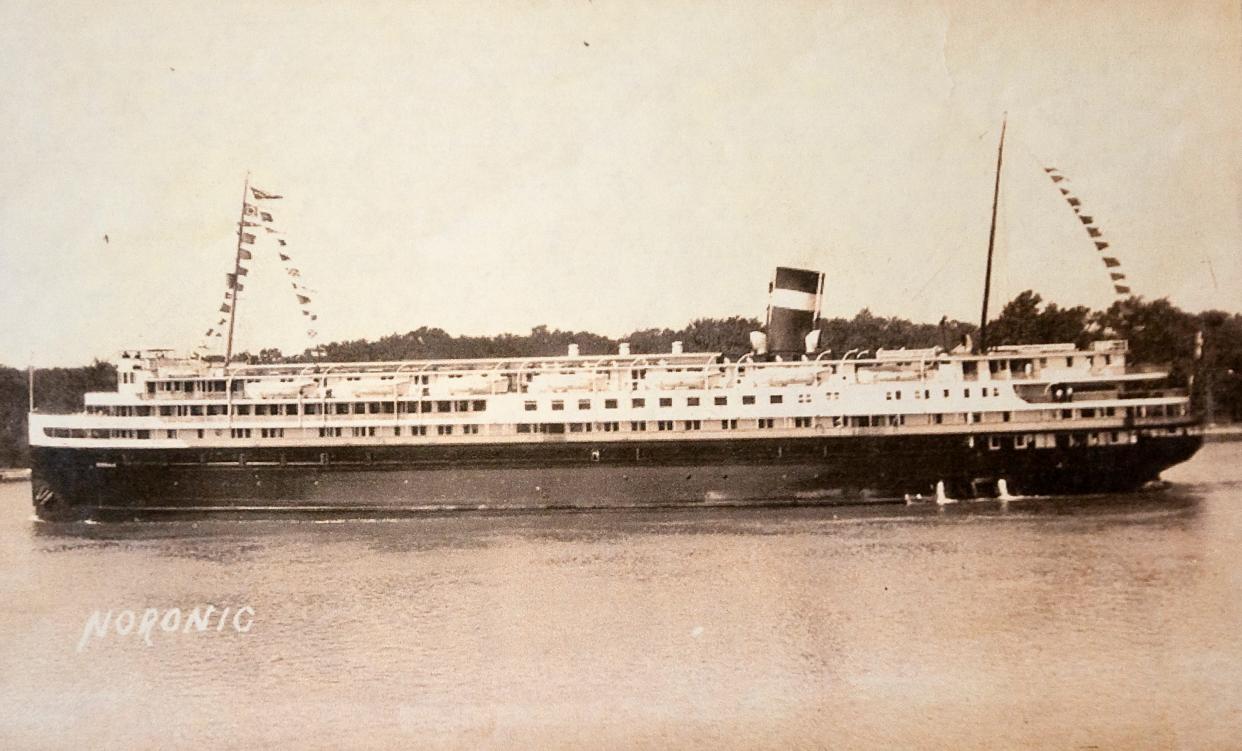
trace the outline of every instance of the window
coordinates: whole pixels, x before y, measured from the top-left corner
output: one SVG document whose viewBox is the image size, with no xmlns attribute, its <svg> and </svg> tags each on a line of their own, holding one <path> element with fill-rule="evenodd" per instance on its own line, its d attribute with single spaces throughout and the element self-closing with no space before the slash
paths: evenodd
<svg viewBox="0 0 1242 751">
<path fill-rule="evenodd" d="M 779 404 L 783 403 L 783 395 L 778 394 L 770 395 L 770 404 Z"/>
<path fill-rule="evenodd" d="M 338 415 L 345 415 L 349 414 L 349 404 L 345 403 L 338 403 L 334 405 L 334 413 Z"/>
<path fill-rule="evenodd" d="M 536 401 L 529 400 L 524 402 L 524 411 L 534 411 L 537 409 L 537 405 Z"/>
<path fill-rule="evenodd" d="M 453 435 L 453 425 L 437 425 L 437 434 L 442 435 Z"/>
<path fill-rule="evenodd" d="M 375 435 L 375 427 L 371 426 L 372 427 L 356 427 L 352 428 L 352 435 L 356 437 L 366 437 Z"/>
<path fill-rule="evenodd" d="M 427 433 L 427 426 L 423 425 L 417 426 L 410 426 L 410 434 L 413 436 L 425 436 Z"/>
<path fill-rule="evenodd" d="M 794 426 L 797 428 L 808 428 L 812 427 L 812 417 L 796 417 L 794 420 Z"/>
<path fill-rule="evenodd" d="M 970 398 L 970 390 L 971 389 L 968 388 L 964 389 L 964 397 L 966 398 Z"/>
<path fill-rule="evenodd" d="M 774 427 L 774 418 L 762 418 L 757 421 L 757 427 L 760 429 L 769 429 Z"/>
<path fill-rule="evenodd" d="M 684 422 L 684 428 L 687 430 L 701 430 L 701 420 L 688 420 Z"/>
<path fill-rule="evenodd" d="M 261 428 L 261 438 L 279 438 L 284 436 L 284 428 Z"/>
<path fill-rule="evenodd" d="M 554 411 L 564 411 L 564 404 L 563 400 L 553 400 L 551 403 L 551 409 Z"/>
<path fill-rule="evenodd" d="M 755 404 L 755 395 L 742 395 L 742 401 L 743 405 L 751 405 Z"/>
<path fill-rule="evenodd" d="M 715 396 L 714 399 L 714 406 L 727 406 L 728 400 L 726 396 Z"/>
<path fill-rule="evenodd" d="M 475 424 L 470 424 L 468 425 L 463 425 L 462 429 L 463 434 L 468 435 L 475 435 L 479 434 L 479 425 Z"/>
<path fill-rule="evenodd" d="M 487 403 L 486 400 L 473 400 L 471 403 L 471 410 L 477 412 L 485 411 Z"/>
<path fill-rule="evenodd" d="M 231 438 L 251 438 L 251 428 L 233 428 L 231 431 Z"/>
<path fill-rule="evenodd" d="M 669 431 L 673 430 L 674 422 L 670 420 L 662 420 L 657 422 L 658 430 L 663 431 Z"/>
<path fill-rule="evenodd" d="M 600 428 L 605 432 L 615 432 L 619 431 L 619 422 L 605 422 L 600 424 Z"/>
<path fill-rule="evenodd" d="M 605 409 L 616 409 L 618 405 L 617 399 L 605 399 L 604 404 Z"/>
<path fill-rule="evenodd" d="M 636 408 L 640 408 L 645 407 L 645 398 L 632 398 L 631 403 L 632 407 Z"/>
<path fill-rule="evenodd" d="M 577 408 L 580 410 L 589 410 L 591 407 L 591 401 L 588 399 L 579 399 L 577 403 Z"/>
<path fill-rule="evenodd" d="M 318 431 L 319 433 L 319 437 L 341 437 L 341 427 L 320 427 Z"/>
<path fill-rule="evenodd" d="M 687 406 L 695 407 L 700 405 L 700 397 L 687 397 Z"/>
<path fill-rule="evenodd" d="M 646 430 L 646 422 L 642 421 L 631 421 L 630 426 L 631 431 L 637 431 L 641 432 Z"/>
<path fill-rule="evenodd" d="M 672 406 L 672 398 L 659 398 L 659 406 L 663 408 L 670 407 Z"/>
<path fill-rule="evenodd" d="M 720 426 L 722 430 L 733 430 L 737 429 L 738 420 L 734 419 L 730 419 L 726 420 L 722 420 Z"/>
</svg>

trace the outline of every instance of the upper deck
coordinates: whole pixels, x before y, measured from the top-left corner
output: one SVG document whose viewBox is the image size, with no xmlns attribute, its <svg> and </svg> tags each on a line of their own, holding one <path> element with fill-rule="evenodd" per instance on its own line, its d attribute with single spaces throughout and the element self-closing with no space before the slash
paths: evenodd
<svg viewBox="0 0 1242 751">
<path fill-rule="evenodd" d="M 851 352 L 833 360 L 826 351 L 815 358 L 758 360 L 749 355 L 733 358 L 718 352 L 683 353 L 678 346 L 668 353 L 589 355 L 570 353 L 563 356 L 330 363 L 322 362 L 224 366 L 201 360 L 171 357 L 166 350 L 124 352 L 118 363 L 118 391 L 87 394 L 86 406 L 137 404 L 152 400 L 327 398 L 438 396 L 695 389 L 831 384 L 842 388 L 882 383 L 1018 382 L 1034 386 L 1059 383 L 1068 385 L 1160 379 L 1163 372 L 1128 373 L 1125 341 L 1102 341 L 1083 351 L 1067 344 L 1000 347 L 985 354 L 950 353 L 939 350 L 881 350 L 872 354 Z"/>
</svg>

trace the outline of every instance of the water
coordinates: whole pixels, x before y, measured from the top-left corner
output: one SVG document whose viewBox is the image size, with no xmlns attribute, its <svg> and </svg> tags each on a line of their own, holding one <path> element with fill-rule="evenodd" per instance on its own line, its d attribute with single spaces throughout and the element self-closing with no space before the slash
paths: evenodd
<svg viewBox="0 0 1242 751">
<path fill-rule="evenodd" d="M 0 485 L 0 746 L 7 748 L 250 748 L 538 747 L 1237 748 L 1242 728 L 1242 443 L 1209 444 L 1192 462 L 1167 473 L 1171 489 L 1122 498 L 1024 500 L 950 506 L 456 516 L 371 522 L 214 522 L 52 527 L 31 521 L 27 484 Z M 253 607 L 253 614 L 217 630 L 151 634 L 151 643 L 111 631 L 77 649 L 91 612 L 202 607 Z"/>
</svg>

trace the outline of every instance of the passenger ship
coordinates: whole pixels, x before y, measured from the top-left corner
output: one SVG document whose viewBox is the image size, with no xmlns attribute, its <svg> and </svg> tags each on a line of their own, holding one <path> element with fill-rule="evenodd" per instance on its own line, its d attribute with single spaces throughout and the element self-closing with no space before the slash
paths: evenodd
<svg viewBox="0 0 1242 751">
<path fill-rule="evenodd" d="M 314 513 L 380 515 L 410 511 L 834 503 L 1125 491 L 1138 488 L 1194 454 L 1203 441 L 1186 390 L 1169 388 L 1164 373 L 1130 370 L 1124 341 L 1096 341 L 1087 350 L 1064 344 L 846 353 L 839 358 L 819 349 L 816 330 L 825 279 L 820 273 L 780 267 L 771 284 L 766 331 L 752 334 L 752 352 L 735 358 L 719 352 L 630 353 L 627 344 L 611 355 L 582 355 L 572 346 L 563 356 L 430 361 L 240 365 L 231 362 L 232 326 L 251 216 L 271 217 L 244 200 L 229 316 L 229 350 L 223 361 L 175 356 L 168 350 L 134 350 L 120 354 L 117 391 L 87 394 L 82 415 L 29 414 L 33 503 L 42 519 L 129 518 L 185 513 Z M 254 190 L 254 199 L 279 198 Z"/>
<path fill-rule="evenodd" d="M 1163 388 L 1164 373 L 1128 371 L 1126 343 L 1100 340 L 1084 351 L 1067 344 L 997 347 L 984 353 L 896 350 L 861 356 L 773 356 L 759 336 L 760 351 L 734 359 L 712 352 L 629 353 L 624 345 L 616 354 L 494 359 L 227 366 L 151 350 L 121 353 L 117 392 L 87 394 L 84 415 L 30 414 L 34 504 L 43 519 L 145 516 L 167 512 L 272 511 L 379 514 L 403 510 L 853 502 L 1021 494 L 1084 493 L 1135 489 L 1195 453 L 1202 440 L 1185 391 Z M 775 286 L 767 335 L 779 349 L 809 334 L 810 311 L 780 305 L 792 293 Z"/>
</svg>

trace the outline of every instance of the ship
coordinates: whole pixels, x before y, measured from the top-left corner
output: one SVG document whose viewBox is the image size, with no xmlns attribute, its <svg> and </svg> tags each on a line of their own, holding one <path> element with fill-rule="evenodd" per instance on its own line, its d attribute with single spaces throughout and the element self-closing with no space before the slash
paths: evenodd
<svg viewBox="0 0 1242 751">
<path fill-rule="evenodd" d="M 555 356 L 374 362 L 243 363 L 232 360 L 233 323 L 254 229 L 271 216 L 262 203 L 280 197 L 248 187 L 226 303 L 228 342 L 224 358 L 178 355 L 167 349 L 132 349 L 119 354 L 116 391 L 86 393 L 81 414 L 29 413 L 33 503 L 38 518 L 50 521 L 141 519 L 189 515 L 389 515 L 461 511 L 748 506 L 924 502 L 1132 491 L 1158 479 L 1162 470 L 1190 458 L 1202 444 L 1201 418 L 1192 407 L 1188 389 L 1175 386 L 1165 372 L 1131 367 L 1127 342 L 987 346 L 987 292 L 977 345 L 834 353 L 818 346 L 825 274 L 812 270 L 779 266 L 771 279 L 765 327 L 753 333 L 748 353 L 688 352 L 677 342 L 666 351 L 582 354 L 574 344 Z"/>
</svg>

